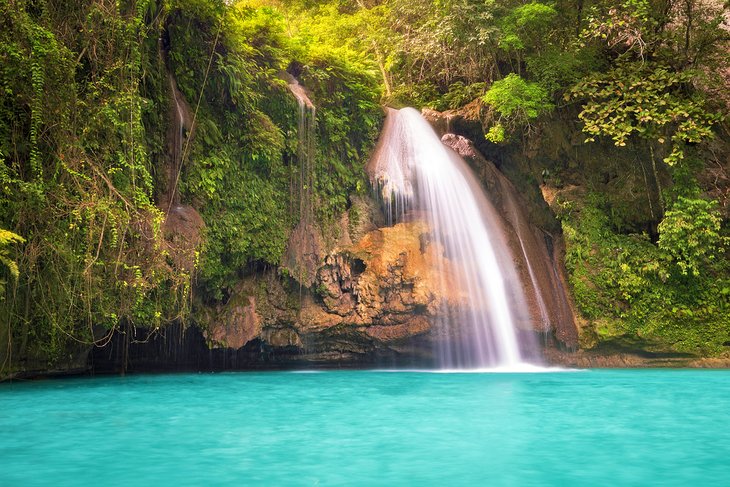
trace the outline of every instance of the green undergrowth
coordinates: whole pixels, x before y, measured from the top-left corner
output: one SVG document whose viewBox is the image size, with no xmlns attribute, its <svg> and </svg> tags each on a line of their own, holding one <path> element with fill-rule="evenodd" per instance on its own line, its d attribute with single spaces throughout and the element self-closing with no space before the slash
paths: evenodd
<svg viewBox="0 0 730 487">
<path fill-rule="evenodd" d="M 679 200 L 667 214 L 660 226 L 659 244 L 651 242 L 646 234 L 622 234 L 615 231 L 602 207 L 604 201 L 595 193 L 584 198 L 564 197 L 559 204 L 559 217 L 562 223 L 566 246 L 566 264 L 573 296 L 580 312 L 590 325 L 583 330 L 582 343 L 589 348 L 611 346 L 629 350 L 663 353 L 684 353 L 700 355 L 716 355 L 721 353 L 730 339 L 730 283 L 727 254 L 721 247 L 722 238 L 715 232 L 721 231 L 716 205 L 700 198 Z M 682 239 L 670 242 L 676 232 L 692 232 L 694 236 L 685 235 Z M 694 250 L 688 249 L 687 241 L 698 243 Z M 708 225 L 708 219 L 716 223 Z"/>
<path fill-rule="evenodd" d="M 90 346 L 124 321 L 156 326 L 179 315 L 185 309 L 191 276 L 168 265 L 161 230 L 163 214 L 154 203 L 155 173 L 164 138 L 164 100 L 161 94 L 164 81 L 157 46 L 166 7 L 152 0 L 119 5 L 96 2 L 4 1 L 0 1 L 0 85 L 0 226 L 20 235 L 26 243 L 14 246 L 12 257 L 18 264 L 18 277 L 7 287 L 0 308 L 0 373 L 14 362 L 42 368 L 69 360 L 69 350 Z"/>
</svg>

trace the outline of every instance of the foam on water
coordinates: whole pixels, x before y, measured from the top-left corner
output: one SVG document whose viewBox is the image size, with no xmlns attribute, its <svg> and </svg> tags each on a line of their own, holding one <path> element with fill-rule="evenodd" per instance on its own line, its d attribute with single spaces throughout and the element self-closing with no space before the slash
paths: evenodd
<svg viewBox="0 0 730 487">
<path fill-rule="evenodd" d="M 447 369 L 449 368 L 431 369 L 376 369 L 372 371 L 376 372 L 399 373 L 399 372 L 408 373 L 447 374 L 535 374 L 552 373 L 575 372 L 581 372 L 588 369 L 578 369 L 558 367 L 548 367 L 526 363 L 522 363 L 514 366 L 506 366 L 486 368 L 469 368 L 463 369 L 459 368 Z"/>
</svg>

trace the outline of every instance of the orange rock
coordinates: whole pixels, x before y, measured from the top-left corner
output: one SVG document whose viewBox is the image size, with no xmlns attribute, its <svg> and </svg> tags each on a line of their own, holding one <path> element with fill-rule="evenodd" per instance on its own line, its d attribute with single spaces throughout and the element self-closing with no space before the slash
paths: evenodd
<svg viewBox="0 0 730 487">
<path fill-rule="evenodd" d="M 252 296 L 248 296 L 248 306 L 236 306 L 226 310 L 225 316 L 219 317 L 208 331 L 208 338 L 229 348 L 239 348 L 243 346 L 251 340 L 258 337 L 261 332 L 261 320 L 259 316 L 256 312 L 256 299 Z"/>
<path fill-rule="evenodd" d="M 415 336 L 428 332 L 431 327 L 427 319 L 422 316 L 414 316 L 406 322 L 401 324 L 388 326 L 384 325 L 375 325 L 367 327 L 364 330 L 367 335 L 383 342 L 389 342 Z"/>
</svg>

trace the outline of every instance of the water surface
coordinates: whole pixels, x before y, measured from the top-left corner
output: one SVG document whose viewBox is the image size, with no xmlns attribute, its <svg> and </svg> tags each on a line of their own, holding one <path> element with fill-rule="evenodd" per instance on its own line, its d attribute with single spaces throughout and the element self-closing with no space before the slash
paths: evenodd
<svg viewBox="0 0 730 487">
<path fill-rule="evenodd" d="M 358 371 L 309 373 L 276 372 L 162 375 L 54 380 L 0 385 L 0 486 L 136 485 L 177 486 L 212 485 L 490 485 L 539 486 L 650 485 L 728 485 L 730 477 L 730 371 L 622 370 L 551 373 L 451 374 Z"/>
</svg>

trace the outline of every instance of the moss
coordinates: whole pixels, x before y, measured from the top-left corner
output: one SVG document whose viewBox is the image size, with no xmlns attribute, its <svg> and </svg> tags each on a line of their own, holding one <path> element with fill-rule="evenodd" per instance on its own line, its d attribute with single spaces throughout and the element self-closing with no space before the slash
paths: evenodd
<svg viewBox="0 0 730 487">
<path fill-rule="evenodd" d="M 706 263 L 698 275 L 684 275 L 667 254 L 644 235 L 627 235 L 618 233 L 609 225 L 609 216 L 598 208 L 601 198 L 594 194 L 584 198 L 565 199 L 559 206 L 566 244 L 566 263 L 573 295 L 579 310 L 590 324 L 583 331 L 582 343 L 588 347 L 617 346 L 627 349 L 707 355 L 719 355 L 730 337 L 730 303 L 721 291 L 729 285 L 727 263 L 724 259 Z"/>
<path fill-rule="evenodd" d="M 210 51 L 218 20 L 200 19 L 197 11 L 180 6 L 170 18 L 171 63 L 181 89 L 188 100 L 196 100 L 202 94 L 190 156 L 184 167 L 180 185 L 183 199 L 195 203 L 206 223 L 205 242 L 201 255 L 199 273 L 201 288 L 212 299 L 221 299 L 247 271 L 261 265 L 276 266 L 281 262 L 291 230 L 299 221 L 300 200 L 305 197 L 311 201 L 320 226 L 334 229 L 339 216 L 350 204 L 348 195 L 365 189 L 363 165 L 377 133 L 381 114 L 377 101 L 377 84 L 369 73 L 334 55 L 313 54 L 294 47 L 284 35 L 284 18 L 271 8 L 235 8 L 231 18 L 222 15 L 223 26 L 214 53 Z M 300 77 L 313 98 L 317 111 L 317 150 L 313 166 L 312 187 L 303 180 L 297 151 L 299 107 L 279 74 L 295 55 L 304 57 L 306 62 Z M 214 61 L 206 79 L 204 66 L 209 59 Z M 193 32 L 184 27 L 192 22 L 200 24 Z"/>
</svg>

